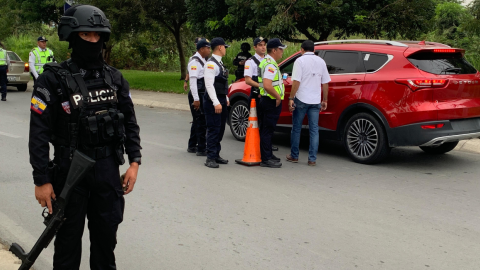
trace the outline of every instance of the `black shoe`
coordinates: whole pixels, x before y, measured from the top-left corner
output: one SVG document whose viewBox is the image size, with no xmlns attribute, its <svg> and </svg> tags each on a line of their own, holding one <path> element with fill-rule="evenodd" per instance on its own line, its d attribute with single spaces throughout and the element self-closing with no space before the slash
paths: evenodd
<svg viewBox="0 0 480 270">
<path fill-rule="evenodd" d="M 280 162 L 282 160 L 274 155 L 273 154 L 271 160 L 273 160 L 277 162 Z"/>
<path fill-rule="evenodd" d="M 272 151 L 277 151 L 280 149 L 276 146 L 273 146 L 272 144 Z"/>
<path fill-rule="evenodd" d="M 187 148 L 187 152 L 192 153 L 196 153 L 197 152 L 197 148 L 195 147 L 191 147 L 193 148 Z"/>
<path fill-rule="evenodd" d="M 2 98 L 1 101 L 6 101 L 6 98 Z"/>
<path fill-rule="evenodd" d="M 202 152 L 196 152 L 196 156 L 207 156 L 207 155 L 206 151 Z"/>
<path fill-rule="evenodd" d="M 219 157 L 215 159 L 216 163 L 221 164 L 228 164 L 228 160 L 226 160 L 220 157 Z"/>
<path fill-rule="evenodd" d="M 261 167 L 280 168 L 282 165 L 282 163 L 275 161 L 271 159 L 270 160 L 264 161 L 263 160 L 260 164 Z"/>
<path fill-rule="evenodd" d="M 205 163 L 205 167 L 206 166 L 210 168 L 219 168 L 219 166 L 215 160 L 211 159 L 208 159 L 208 157 Z"/>
</svg>

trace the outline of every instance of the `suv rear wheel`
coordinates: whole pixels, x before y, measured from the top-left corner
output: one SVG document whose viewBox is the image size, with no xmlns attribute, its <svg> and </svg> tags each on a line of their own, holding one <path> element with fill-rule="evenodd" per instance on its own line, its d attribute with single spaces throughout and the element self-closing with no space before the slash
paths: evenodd
<svg viewBox="0 0 480 270">
<path fill-rule="evenodd" d="M 390 147 L 388 145 L 386 134 L 381 123 L 373 116 L 367 113 L 359 113 L 351 117 L 345 126 L 343 140 L 344 146 L 352 159 L 356 162 L 366 164 L 372 164 L 377 163 L 386 158 L 390 151 Z"/>
<path fill-rule="evenodd" d="M 420 146 L 420 149 L 429 154 L 439 155 L 442 154 L 452 151 L 457 145 L 460 142 L 456 141 L 454 142 L 447 142 L 442 144 L 438 146 Z"/>
<path fill-rule="evenodd" d="M 229 118 L 230 128 L 232 133 L 236 139 L 240 141 L 244 141 L 246 137 L 247 127 L 248 127 L 249 109 L 246 101 L 241 100 L 236 102 L 235 102 L 230 110 L 229 114 Z"/>
</svg>

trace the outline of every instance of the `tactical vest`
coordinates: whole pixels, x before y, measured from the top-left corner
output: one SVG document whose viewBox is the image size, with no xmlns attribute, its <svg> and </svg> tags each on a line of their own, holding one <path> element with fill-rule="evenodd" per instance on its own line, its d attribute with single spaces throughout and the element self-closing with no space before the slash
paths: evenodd
<svg viewBox="0 0 480 270">
<path fill-rule="evenodd" d="M 199 94 L 204 94 L 206 90 L 204 78 L 203 77 L 201 78 L 197 78 L 197 89 Z M 202 60 L 198 57 L 196 56 L 191 57 L 192 60 L 195 59 L 196 59 L 202 67 L 203 68 L 204 68 L 204 64 Z"/>
<path fill-rule="evenodd" d="M 44 67 L 44 65 L 48 63 L 53 62 L 53 52 L 49 49 L 47 47 L 45 51 L 42 51 L 37 47 L 32 50 L 32 52 L 35 56 L 35 67 L 34 67 L 39 75 L 43 73 Z"/>
<path fill-rule="evenodd" d="M 208 60 L 214 62 L 221 70 L 220 69 L 219 75 L 215 76 L 214 87 L 217 95 L 227 95 L 228 93 L 228 70 L 213 57 L 212 57 Z"/>
<path fill-rule="evenodd" d="M 8 65 L 7 64 L 7 55 L 6 51 L 1 48 L 0 49 L 0 66 Z"/>
<path fill-rule="evenodd" d="M 58 80 L 67 88 L 57 90 L 60 98 L 61 108 L 57 113 L 56 126 L 52 140 L 52 144 L 56 147 L 67 147 L 71 154 L 77 148 L 93 158 L 100 158 L 108 156 L 111 154 L 116 154 L 118 163 L 123 164 L 124 145 L 125 137 L 124 116 L 117 108 L 117 88 L 113 83 L 113 78 L 110 67 L 105 65 L 102 71 L 104 74 L 102 78 L 84 80 L 81 75 L 79 70 L 75 63 L 70 60 L 67 60 L 68 69 L 63 68 L 62 66 L 56 63 L 50 63 L 45 66 L 45 70 L 51 70 L 55 73 Z"/>
<path fill-rule="evenodd" d="M 284 98 L 284 91 L 285 87 L 284 86 L 282 77 L 280 74 L 280 70 L 277 63 L 273 60 L 269 58 L 265 57 L 262 61 L 259 66 L 260 76 L 259 75 L 258 80 L 260 87 L 260 94 L 263 96 L 267 96 L 271 98 L 272 99 L 276 99 L 272 95 L 268 94 L 266 90 L 263 87 L 263 79 L 265 72 L 266 67 L 270 64 L 272 64 L 276 67 L 276 71 L 275 76 L 272 82 L 272 85 L 276 91 L 281 97 L 281 100 L 285 99 Z"/>
</svg>

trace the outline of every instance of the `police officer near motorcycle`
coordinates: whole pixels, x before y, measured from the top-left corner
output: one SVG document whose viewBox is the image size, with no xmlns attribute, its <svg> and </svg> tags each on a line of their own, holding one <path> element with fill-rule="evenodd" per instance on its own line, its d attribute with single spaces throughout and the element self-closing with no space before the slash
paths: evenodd
<svg viewBox="0 0 480 270">
<path fill-rule="evenodd" d="M 88 226 L 90 234 L 90 269 L 116 269 L 114 250 L 117 242 L 116 238 L 118 226 L 122 221 L 125 203 L 123 196 L 133 190 L 141 161 L 139 129 L 127 82 L 119 71 L 109 66 L 103 61 L 102 50 L 109 39 L 111 31 L 111 25 L 102 11 L 94 6 L 84 5 L 78 5 L 70 7 L 61 18 L 58 28 L 58 33 L 60 41 L 68 41 L 72 50 L 71 59 L 59 64 L 55 63 L 45 64 L 44 70 L 35 83 L 31 103 L 31 111 L 29 149 L 35 187 L 35 196 L 40 204 L 52 213 L 51 201 L 61 191 L 68 172 L 73 152 L 77 150 L 96 160 L 95 166 L 80 183 L 72 194 L 65 210 L 65 221 L 56 236 L 53 269 L 78 269 L 80 265 L 85 217 L 88 217 Z M 124 150 L 128 156 L 129 167 L 126 172 L 123 182 L 120 182 L 119 166 L 124 163 Z M 54 146 L 54 161 L 49 163 L 49 142 Z"/>
<path fill-rule="evenodd" d="M 212 57 L 207 61 L 205 71 L 205 80 L 206 90 L 203 107 L 205 113 L 207 128 L 207 158 L 204 166 L 211 168 L 219 168 L 219 164 L 227 164 L 228 160 L 221 158 L 219 154 L 221 150 L 221 142 L 223 138 L 227 116 L 227 106 L 229 106 L 229 101 L 227 96 L 228 92 L 228 69 L 223 65 L 222 58 L 226 53 L 226 48 L 231 47 L 226 44 L 223 38 L 218 37 L 211 40 L 210 44 L 212 49 Z"/>
<path fill-rule="evenodd" d="M 206 156 L 206 122 L 203 107 L 203 97 L 205 93 L 205 89 L 204 71 L 206 62 L 205 58 L 209 56 L 211 51 L 210 44 L 206 39 L 198 40 L 196 47 L 198 51 L 190 58 L 190 62 L 188 64 L 188 72 L 190 80 L 190 90 L 188 94 L 188 99 L 193 120 L 191 128 L 187 151 L 191 153 L 196 153 L 197 156 Z"/>
</svg>

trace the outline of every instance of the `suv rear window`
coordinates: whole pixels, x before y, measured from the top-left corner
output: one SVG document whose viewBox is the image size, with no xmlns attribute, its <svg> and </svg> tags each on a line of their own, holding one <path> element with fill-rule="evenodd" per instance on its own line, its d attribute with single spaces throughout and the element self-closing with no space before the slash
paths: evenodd
<svg viewBox="0 0 480 270">
<path fill-rule="evenodd" d="M 416 53 L 408 57 L 408 60 L 414 65 L 421 70 L 434 74 L 440 75 L 453 74 L 475 74 L 477 71 L 462 55 L 461 53 L 443 53 L 423 52 L 419 52 L 421 53 Z"/>
</svg>

